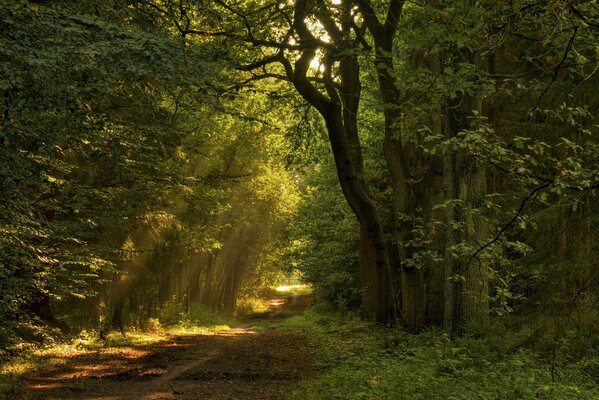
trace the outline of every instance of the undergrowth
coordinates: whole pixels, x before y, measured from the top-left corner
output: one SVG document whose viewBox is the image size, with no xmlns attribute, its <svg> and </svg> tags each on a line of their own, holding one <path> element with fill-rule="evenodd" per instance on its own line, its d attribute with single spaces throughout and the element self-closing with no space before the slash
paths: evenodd
<svg viewBox="0 0 599 400">
<path fill-rule="evenodd" d="M 551 359 L 521 345 L 518 336 L 498 327 L 484 339 L 468 338 L 451 339 L 445 332 L 429 331 L 419 335 L 410 335 L 398 329 L 374 326 L 363 322 L 354 316 L 337 314 L 327 310 L 313 308 L 303 315 L 289 318 L 279 326 L 284 329 L 298 329 L 304 331 L 317 349 L 317 362 L 324 372 L 291 394 L 291 400 L 343 399 L 348 400 L 401 400 L 466 400 L 561 399 L 599 399 L 599 383 L 593 380 L 593 372 L 599 361 L 597 355 L 556 366 Z"/>
<path fill-rule="evenodd" d="M 194 305 L 188 311 L 184 311 L 181 307 L 175 306 L 163 310 L 160 319 L 147 324 L 146 330 L 153 329 L 159 331 L 165 331 L 174 334 L 180 334 L 197 333 L 208 334 L 218 330 L 225 330 L 230 328 L 230 326 L 236 324 L 236 320 L 232 316 L 217 312 L 198 305 Z"/>
</svg>

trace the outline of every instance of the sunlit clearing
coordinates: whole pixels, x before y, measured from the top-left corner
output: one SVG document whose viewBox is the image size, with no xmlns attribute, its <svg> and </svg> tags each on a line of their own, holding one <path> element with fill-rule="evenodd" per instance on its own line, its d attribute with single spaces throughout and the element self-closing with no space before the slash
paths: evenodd
<svg viewBox="0 0 599 400">
<path fill-rule="evenodd" d="M 231 327 L 228 325 L 218 325 L 206 327 L 207 326 L 201 326 L 190 324 L 183 323 L 176 326 L 169 328 L 168 331 L 170 334 L 177 335 L 186 335 L 190 334 L 209 335 L 214 335 L 222 333 L 231 330 Z"/>
<path fill-rule="evenodd" d="M 297 284 L 295 285 L 282 285 L 277 287 L 276 290 L 278 292 L 290 292 L 294 291 L 303 290 L 302 291 L 310 288 L 310 286 L 308 285 Z"/>
<path fill-rule="evenodd" d="M 167 339 L 167 335 L 162 332 L 128 332 L 125 337 L 121 334 L 116 332 L 112 332 L 106 335 L 106 343 L 113 347 L 127 347 L 132 346 L 145 345 L 157 343 L 163 341 Z"/>
<path fill-rule="evenodd" d="M 278 307 L 282 306 L 285 302 L 285 300 L 280 298 L 275 298 L 277 299 L 271 299 L 266 302 L 266 304 L 270 307 Z"/>
<path fill-rule="evenodd" d="M 244 328 L 232 328 L 232 329 L 225 331 L 218 332 L 219 337 L 220 336 L 234 336 L 249 335 L 256 334 L 257 332 Z"/>
</svg>

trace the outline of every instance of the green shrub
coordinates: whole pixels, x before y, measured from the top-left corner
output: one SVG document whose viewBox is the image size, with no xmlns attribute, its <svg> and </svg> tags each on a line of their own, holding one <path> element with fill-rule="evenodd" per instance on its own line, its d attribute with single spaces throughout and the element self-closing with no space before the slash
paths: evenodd
<svg viewBox="0 0 599 400">
<path fill-rule="evenodd" d="M 442 331 L 429 331 L 419 335 L 410 335 L 398 329 L 381 327 L 365 323 L 350 315 L 342 316 L 320 308 L 309 311 L 303 316 L 294 317 L 280 324 L 283 328 L 304 330 L 311 339 L 317 353 L 317 364 L 325 371 L 291 394 L 291 400 L 341 399 L 348 400 L 396 400 L 400 399 L 413 400 L 463 400 L 482 399 L 486 400 L 541 399 L 599 399 L 599 388 L 589 375 L 599 364 L 596 358 L 585 367 L 578 363 L 555 365 L 541 354 L 520 346 L 518 338 L 502 335 L 505 331 L 501 326 L 495 327 L 493 333 L 484 338 L 467 338 L 452 339 Z"/>
</svg>

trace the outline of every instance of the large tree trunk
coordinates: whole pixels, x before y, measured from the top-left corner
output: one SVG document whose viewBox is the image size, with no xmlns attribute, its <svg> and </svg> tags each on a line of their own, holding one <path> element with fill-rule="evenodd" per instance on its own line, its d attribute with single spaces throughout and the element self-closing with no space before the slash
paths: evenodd
<svg viewBox="0 0 599 400">
<path fill-rule="evenodd" d="M 293 66 L 286 58 L 281 58 L 287 74 L 302 97 L 318 110 L 325 121 L 341 188 L 348 204 L 357 218 L 360 226 L 360 272 L 362 291 L 362 304 L 363 316 L 368 319 L 374 318 L 378 321 L 387 321 L 393 313 L 393 303 L 390 299 L 389 286 L 389 259 L 382 223 L 363 176 L 361 151 L 357 127 L 357 117 L 360 95 L 360 77 L 357 56 L 345 53 L 342 57 L 332 51 L 325 56 L 323 80 L 326 95 L 313 85 L 307 76 L 311 61 L 316 57 L 316 49 L 307 45 Z M 332 36 L 338 49 L 350 49 L 352 40 L 350 19 L 353 5 L 349 2 L 343 2 L 341 27 L 327 27 L 335 31 Z M 295 5 L 293 26 L 301 41 L 308 43 L 316 40 L 306 23 L 308 12 L 309 2 L 305 0 L 298 0 Z M 341 74 L 339 84 L 334 81 L 331 71 L 336 56 L 338 60 Z"/>
<path fill-rule="evenodd" d="M 401 125 L 402 101 L 401 92 L 395 80 L 393 57 L 393 43 L 401 17 L 404 1 L 394 1 L 389 3 L 384 22 L 380 21 L 370 1 L 366 0 L 357 0 L 366 26 L 374 38 L 375 64 L 381 97 L 383 102 L 385 123 L 384 153 L 392 184 L 395 233 L 399 257 L 398 266 L 393 266 L 391 270 L 401 270 L 401 313 L 404 324 L 409 331 L 417 332 L 424 328 L 425 314 L 425 290 L 423 269 L 413 264 L 408 265 L 405 261 L 412 257 L 413 248 L 405 245 L 413 239 L 413 225 L 416 207 L 416 199 L 411 186 L 406 153 L 402 139 Z"/>
<path fill-rule="evenodd" d="M 445 163 L 446 183 L 450 197 L 459 201 L 446 213 L 448 226 L 461 225 L 459 229 L 451 229 L 447 239 L 446 270 L 446 302 L 445 322 L 446 328 L 459 335 L 469 330 L 483 332 L 488 327 L 489 315 L 488 273 L 485 262 L 470 256 L 488 237 L 488 229 L 483 209 L 487 190 L 486 172 L 471 155 L 450 154 L 446 158 Z M 472 98 L 462 98 L 448 104 L 447 119 L 447 137 L 453 137 L 468 126 L 466 117 L 474 109 L 478 108 Z M 452 247 L 461 243 L 467 244 L 467 248 L 474 248 L 467 254 L 461 254 L 457 257 L 448 250 Z"/>
<path fill-rule="evenodd" d="M 335 159 L 338 177 L 345 197 L 350 207 L 356 215 L 360 225 L 360 270 L 362 297 L 362 309 L 363 317 L 367 319 L 373 318 L 381 322 L 387 321 L 393 314 L 393 308 L 388 285 L 389 281 L 389 262 L 386 242 L 381 221 L 375 206 L 368 192 L 367 185 L 357 173 L 348 142 L 344 131 L 339 112 L 335 112 L 326 119 L 329 136 Z"/>
<path fill-rule="evenodd" d="M 375 42 L 377 51 L 375 65 L 377 72 L 380 92 L 384 105 L 385 130 L 384 143 L 384 154 L 391 180 L 393 192 L 393 208 L 395 231 L 400 259 L 400 264 L 392 269 L 401 271 L 401 310 L 402 320 L 408 331 L 415 333 L 421 331 L 425 325 L 425 312 L 426 300 L 424 266 L 407 263 L 414 255 L 414 247 L 408 244 L 416 240 L 414 233 L 414 224 L 419 215 L 417 211 L 418 202 L 414 188 L 412 187 L 408 165 L 408 152 L 402 140 L 401 119 L 401 93 L 395 81 L 393 70 L 393 61 L 391 57 L 393 46 L 393 33 L 375 36 Z"/>
</svg>

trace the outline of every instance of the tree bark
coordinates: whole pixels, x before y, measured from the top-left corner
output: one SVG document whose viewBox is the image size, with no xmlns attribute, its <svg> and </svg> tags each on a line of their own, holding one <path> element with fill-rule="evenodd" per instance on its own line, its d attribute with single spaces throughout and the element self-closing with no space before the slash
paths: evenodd
<svg viewBox="0 0 599 400">
<path fill-rule="evenodd" d="M 206 272 L 201 292 L 201 304 L 205 306 L 210 307 L 213 294 L 214 268 L 216 260 L 217 254 L 208 254 L 207 257 Z"/>
<path fill-rule="evenodd" d="M 459 200 L 450 209 L 447 214 L 450 233 L 447 239 L 447 248 L 462 243 L 469 245 L 475 249 L 488 238 L 488 229 L 483 210 L 487 187 L 486 170 L 480 167 L 472 156 L 453 153 L 446 156 L 445 164 L 446 183 L 450 199 Z M 448 251 L 446 255 L 446 299 L 445 326 L 456 335 L 460 335 L 469 330 L 483 332 L 489 326 L 489 316 L 488 274 L 486 264 L 478 259 L 473 259 L 467 254 L 462 254 L 457 257 Z M 447 138 L 454 137 L 461 131 L 468 128 L 467 115 L 473 110 L 478 108 L 474 98 L 462 97 L 449 102 L 447 109 Z M 461 225 L 461 229 L 453 229 L 456 223 Z"/>
<path fill-rule="evenodd" d="M 413 239 L 413 223 L 416 216 L 416 197 L 410 181 L 406 150 L 402 141 L 401 118 L 401 104 L 402 94 L 395 80 L 393 58 L 393 44 L 404 1 L 390 1 L 385 22 L 381 24 L 369 0 L 362 0 L 358 2 L 366 24 L 374 39 L 375 49 L 375 65 L 384 112 L 385 125 L 384 140 L 384 154 L 392 184 L 395 233 L 399 250 L 399 266 L 394 266 L 392 270 L 401 270 L 401 314 L 404 325 L 411 332 L 418 332 L 424 328 L 425 318 L 425 283 L 423 268 L 416 266 L 407 266 L 404 262 L 413 256 L 413 248 L 405 245 Z"/>
<path fill-rule="evenodd" d="M 280 60 L 284 66 L 287 74 L 296 89 L 322 116 L 325 122 L 335 162 L 337 174 L 344 197 L 358 220 L 360 227 L 360 272 L 362 292 L 362 311 L 363 317 L 383 322 L 391 318 L 393 308 L 388 285 L 389 261 L 382 223 L 363 176 L 361 151 L 357 127 L 357 116 L 360 94 L 359 64 L 355 55 L 345 54 L 338 60 L 341 73 L 340 83 L 335 82 L 331 76 L 331 67 L 336 60 L 334 52 L 329 52 L 325 58 L 324 84 L 326 96 L 308 80 L 308 71 L 311 61 L 316 55 L 315 48 L 307 47 L 295 62 L 294 67 L 282 56 Z M 316 40 L 306 25 L 308 9 L 308 0 L 297 0 L 295 5 L 293 25 L 302 42 L 309 43 Z M 350 21 L 344 21 L 339 31 L 334 23 L 325 25 L 335 42 L 336 50 L 350 50 L 349 37 Z M 347 1 L 344 15 L 350 17 L 351 6 Z"/>
</svg>

